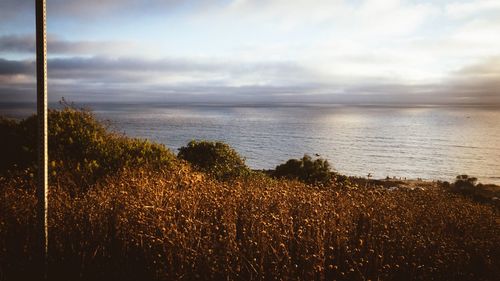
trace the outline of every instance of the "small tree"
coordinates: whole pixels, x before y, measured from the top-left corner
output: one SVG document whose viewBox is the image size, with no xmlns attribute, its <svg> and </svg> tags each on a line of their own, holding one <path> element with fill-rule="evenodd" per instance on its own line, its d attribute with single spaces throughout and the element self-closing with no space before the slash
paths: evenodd
<svg viewBox="0 0 500 281">
<path fill-rule="evenodd" d="M 458 175 L 456 178 L 454 185 L 454 189 L 459 192 L 466 194 L 474 194 L 477 181 L 477 177 L 468 177 L 470 176 L 463 174 L 465 175 Z"/>
<path fill-rule="evenodd" d="M 229 145 L 222 142 L 198 141 L 193 140 L 183 147 L 179 149 L 178 157 L 187 161 L 193 165 L 196 169 L 209 174 L 220 180 L 224 180 L 235 177 L 248 174 L 250 170 L 246 165 L 243 158 L 232 148 Z"/>
<path fill-rule="evenodd" d="M 290 159 L 285 163 L 277 166 L 272 176 L 281 177 L 293 179 L 297 179 L 304 182 L 312 184 L 321 183 L 325 184 L 331 180 L 335 174 L 331 169 L 330 165 L 327 160 L 319 158 L 314 160 L 313 161 L 312 157 L 306 154 L 300 159 Z"/>
</svg>

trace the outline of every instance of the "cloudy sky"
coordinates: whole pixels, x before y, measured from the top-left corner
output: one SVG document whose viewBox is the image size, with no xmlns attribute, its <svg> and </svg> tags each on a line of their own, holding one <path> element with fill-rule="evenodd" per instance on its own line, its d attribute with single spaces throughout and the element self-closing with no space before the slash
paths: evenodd
<svg viewBox="0 0 500 281">
<path fill-rule="evenodd" d="M 62 96 L 74 101 L 249 102 L 299 102 L 429 104 L 500 104 L 500 0 L 460 0 L 408 1 L 386 0 L 206 0 L 192 1 L 170 0 L 48 0 L 49 98 L 55 102 Z M 0 0 L 0 102 L 15 101 L 35 101 L 34 38 L 34 0 Z"/>
</svg>

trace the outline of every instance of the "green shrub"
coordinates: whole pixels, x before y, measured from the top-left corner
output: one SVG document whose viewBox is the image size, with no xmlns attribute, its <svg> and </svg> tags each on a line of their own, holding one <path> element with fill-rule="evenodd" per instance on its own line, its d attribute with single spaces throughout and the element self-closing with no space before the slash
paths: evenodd
<svg viewBox="0 0 500 281">
<path fill-rule="evenodd" d="M 95 118 L 91 111 L 67 106 L 61 110 L 49 110 L 48 114 L 49 130 L 49 154 L 50 172 L 53 177 L 60 172 L 68 177 L 57 177 L 70 181 L 74 181 L 83 187 L 94 183 L 99 179 L 106 175 L 127 167 L 134 167 L 146 165 L 158 168 L 168 168 L 173 163 L 177 161 L 174 154 L 163 145 L 152 143 L 146 140 L 129 138 L 109 131 L 104 125 Z M 36 143 L 37 129 L 37 117 L 34 115 L 19 122 L 10 121 L 5 119 L 0 119 L 0 129 L 3 137 L 0 149 L 4 158 L 0 167 L 0 172 L 31 168 L 36 168 L 37 147 Z"/>
<path fill-rule="evenodd" d="M 183 147 L 179 149 L 178 157 L 191 163 L 196 169 L 209 174 L 220 180 L 224 180 L 248 174 L 250 170 L 245 164 L 244 159 L 232 148 L 229 145 L 222 142 L 198 141 L 193 140 Z"/>
<path fill-rule="evenodd" d="M 285 163 L 277 166 L 275 170 L 272 175 L 279 178 L 284 178 L 295 179 L 311 184 L 315 184 L 320 183 L 325 184 L 331 181 L 335 175 L 335 174 L 331 169 L 330 165 L 327 160 L 319 158 L 313 160 L 312 157 L 306 154 L 300 159 L 290 159 Z"/>
</svg>

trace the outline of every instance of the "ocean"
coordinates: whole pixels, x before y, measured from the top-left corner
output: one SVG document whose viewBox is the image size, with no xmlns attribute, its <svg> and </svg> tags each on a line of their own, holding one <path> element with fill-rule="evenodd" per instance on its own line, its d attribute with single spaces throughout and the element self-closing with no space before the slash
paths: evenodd
<svg viewBox="0 0 500 281">
<path fill-rule="evenodd" d="M 399 178 L 452 181 L 459 173 L 478 177 L 481 182 L 500 184 L 500 109 L 491 107 L 433 107 L 429 106 L 405 107 L 312 105 L 181 105 L 155 104 L 97 104 L 88 104 L 100 120 L 107 120 L 113 130 L 135 137 L 144 138 L 164 144 L 175 152 L 191 140 L 213 140 L 226 142 L 234 148 L 246 159 L 246 163 L 253 169 L 271 169 L 291 158 L 299 158 L 306 154 L 327 159 L 336 171 L 346 175 L 363 176 L 370 174 L 375 178 L 395 177 Z M 13 107 L 9 108 L 4 105 L 0 109 L 0 113 L 14 117 L 26 116 L 30 110 Z"/>
</svg>

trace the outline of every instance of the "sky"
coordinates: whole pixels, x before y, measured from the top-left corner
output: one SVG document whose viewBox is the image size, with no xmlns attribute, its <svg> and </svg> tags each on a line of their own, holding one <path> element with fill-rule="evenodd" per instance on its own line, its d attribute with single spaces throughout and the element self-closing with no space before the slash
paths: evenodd
<svg viewBox="0 0 500 281">
<path fill-rule="evenodd" d="M 49 100 L 58 101 L 62 97 L 75 102 L 119 102 L 312 103 L 376 104 L 449 104 L 500 105 L 500 0 L 437 0 L 433 1 L 361 0 L 201 0 L 197 1 L 179 0 L 47 0 Z M 22 0 L 0 0 L 0 102 L 35 101 L 35 92 L 34 1 Z"/>
</svg>

